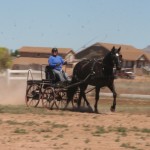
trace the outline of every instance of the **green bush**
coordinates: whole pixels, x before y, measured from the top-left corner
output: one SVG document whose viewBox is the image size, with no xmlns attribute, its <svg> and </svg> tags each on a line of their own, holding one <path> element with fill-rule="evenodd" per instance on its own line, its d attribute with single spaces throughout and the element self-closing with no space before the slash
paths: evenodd
<svg viewBox="0 0 150 150">
<path fill-rule="evenodd" d="M 1 71 L 5 69 L 10 68 L 12 64 L 12 61 L 11 56 L 8 49 L 6 48 L 0 48 L 0 71 Z"/>
</svg>

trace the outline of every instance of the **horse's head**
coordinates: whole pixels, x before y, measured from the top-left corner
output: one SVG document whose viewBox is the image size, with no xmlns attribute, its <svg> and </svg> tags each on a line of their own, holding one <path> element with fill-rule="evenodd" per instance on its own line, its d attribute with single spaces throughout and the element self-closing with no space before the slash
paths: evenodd
<svg viewBox="0 0 150 150">
<path fill-rule="evenodd" d="M 121 48 L 120 46 L 117 50 L 113 45 L 113 49 L 112 47 L 110 54 L 112 59 L 113 64 L 115 65 L 117 70 L 121 70 L 122 64 L 122 55 L 120 53 Z"/>
<path fill-rule="evenodd" d="M 122 55 L 120 53 L 121 47 L 117 49 L 114 47 L 113 47 L 109 53 L 104 57 L 103 63 L 109 68 L 113 68 L 115 66 L 117 70 L 120 70 L 122 66 Z"/>
</svg>

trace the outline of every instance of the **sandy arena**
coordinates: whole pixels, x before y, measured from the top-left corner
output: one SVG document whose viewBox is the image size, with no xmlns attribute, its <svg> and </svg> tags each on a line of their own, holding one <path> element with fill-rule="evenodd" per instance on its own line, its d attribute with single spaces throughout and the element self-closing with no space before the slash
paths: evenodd
<svg viewBox="0 0 150 150">
<path fill-rule="evenodd" d="M 122 99 L 118 99 L 117 104 L 117 109 L 115 113 L 111 113 L 109 110 L 112 103 L 112 100 L 109 98 L 101 98 L 99 102 L 99 114 L 89 113 L 85 108 L 85 111 L 74 111 L 66 110 L 68 111 L 56 110 L 47 110 L 41 107 L 35 108 L 27 108 L 24 101 L 26 84 L 25 82 L 19 82 L 16 84 L 14 83 L 9 87 L 5 85 L 5 81 L 1 79 L 0 94 L 0 139 L 0 149 L 5 150 L 43 150 L 54 150 L 58 149 L 71 150 L 122 150 L 130 149 L 139 150 L 146 150 L 150 149 L 150 101 L 148 100 Z M 123 87 L 123 83 L 130 82 L 134 82 L 136 81 L 121 80 L 119 79 L 115 84 L 123 88 L 115 87 L 119 93 L 127 92 L 127 88 Z M 92 107 L 93 107 L 94 98 L 88 97 Z M 133 92 L 135 91 L 139 93 L 139 91 L 131 88 Z M 137 80 L 138 84 L 142 80 Z M 143 95 L 144 90 L 139 89 L 141 90 Z M 107 92 L 104 88 L 102 91 Z M 148 83 L 150 81 L 145 79 Z"/>
</svg>

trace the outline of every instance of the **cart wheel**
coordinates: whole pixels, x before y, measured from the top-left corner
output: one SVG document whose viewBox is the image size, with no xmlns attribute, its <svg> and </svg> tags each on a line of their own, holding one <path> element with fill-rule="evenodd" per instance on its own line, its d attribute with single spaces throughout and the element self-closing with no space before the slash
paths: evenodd
<svg viewBox="0 0 150 150">
<path fill-rule="evenodd" d="M 40 88 L 38 84 L 33 84 L 31 85 L 27 88 L 25 100 L 27 106 L 29 107 L 30 106 L 37 107 L 39 103 L 41 95 L 40 97 L 41 93 L 40 95 Z"/>
<path fill-rule="evenodd" d="M 48 87 L 43 91 L 42 96 L 42 106 L 48 109 L 52 109 L 54 104 L 54 89 L 52 87 Z"/>
<path fill-rule="evenodd" d="M 66 91 L 62 91 L 60 90 L 59 92 L 55 92 L 55 94 L 56 102 L 55 102 L 57 106 L 58 109 L 63 109 L 65 107 L 67 100 L 67 96 L 65 95 L 67 95 Z"/>
<path fill-rule="evenodd" d="M 79 98 L 79 94 L 81 93 L 77 92 L 76 92 L 73 98 L 73 99 L 72 103 L 73 107 L 77 107 L 77 105 Z"/>
</svg>

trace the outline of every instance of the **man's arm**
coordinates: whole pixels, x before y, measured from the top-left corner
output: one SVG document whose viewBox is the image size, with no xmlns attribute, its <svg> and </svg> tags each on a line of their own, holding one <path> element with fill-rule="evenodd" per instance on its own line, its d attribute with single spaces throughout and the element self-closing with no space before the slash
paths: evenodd
<svg viewBox="0 0 150 150">
<path fill-rule="evenodd" d="M 48 63 L 51 67 L 55 67 L 56 65 L 53 61 L 52 57 L 49 57 L 48 62 Z"/>
</svg>

